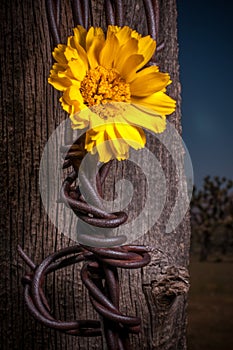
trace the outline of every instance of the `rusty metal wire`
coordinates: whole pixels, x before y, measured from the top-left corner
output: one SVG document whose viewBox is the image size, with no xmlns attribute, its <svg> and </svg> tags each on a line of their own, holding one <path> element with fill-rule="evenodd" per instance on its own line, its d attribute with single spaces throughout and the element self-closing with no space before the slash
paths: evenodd
<svg viewBox="0 0 233 350">
<path fill-rule="evenodd" d="M 49 27 L 50 31 L 53 41 L 54 45 L 58 45 L 61 42 L 59 34 L 60 12 L 60 0 L 46 0 L 46 7 Z M 160 17 L 159 16 L 159 0 L 143 0 L 147 24 L 148 34 L 152 36 L 156 40 L 158 40 L 159 26 Z M 90 11 L 89 0 L 70 0 L 72 10 L 74 25 L 82 25 L 87 29 L 89 25 L 93 25 L 93 20 L 90 15 Z M 124 26 L 124 9 L 122 0 L 104 0 L 105 9 L 106 23 L 108 25 L 113 25 Z M 157 51 L 162 49 L 164 44 L 157 45 Z"/>
<path fill-rule="evenodd" d="M 127 214 L 123 212 L 109 213 L 103 210 L 96 206 L 88 204 L 84 199 L 81 199 L 82 195 L 80 191 L 78 185 L 75 189 L 71 186 L 76 181 L 78 175 L 76 171 L 72 171 L 62 184 L 61 193 L 61 200 L 69 207 L 74 211 L 77 216 L 87 223 L 98 227 L 109 228 L 113 228 L 117 227 L 122 224 L 127 220 Z M 91 196 L 98 203 L 98 196 L 85 174 L 82 174 L 82 183 L 85 183 L 85 187 L 89 187 Z M 76 194 L 74 200 L 74 196 L 69 193 Z M 101 180 L 101 174 L 100 176 L 100 182 Z"/>
<path fill-rule="evenodd" d="M 37 266 L 19 246 L 18 253 L 32 271 L 22 278 L 25 302 L 29 311 L 33 317 L 45 326 L 52 328 L 70 335 L 83 336 L 105 336 L 106 343 L 109 350 L 130 350 L 129 333 L 140 333 L 140 317 L 124 315 L 120 310 L 119 299 L 119 287 L 118 268 L 129 269 L 135 269 L 145 267 L 150 261 L 150 256 L 146 247 L 134 245 L 123 245 L 127 238 L 123 235 L 116 236 L 112 234 L 112 229 L 121 226 L 127 219 L 127 214 L 123 212 L 108 213 L 101 205 L 102 187 L 110 169 L 112 162 L 103 165 L 94 175 L 92 181 L 85 173 L 80 170 L 80 165 L 86 153 L 84 146 L 84 136 L 73 143 L 73 137 L 69 129 L 65 138 L 66 144 L 60 148 L 64 158 L 63 169 L 73 168 L 62 184 L 59 201 L 64 203 L 68 207 L 80 218 L 78 226 L 78 240 L 80 244 L 65 248 L 48 256 Z M 81 278 L 89 293 L 91 302 L 95 310 L 102 316 L 103 322 L 96 320 L 84 320 L 64 321 L 56 319 L 52 313 L 47 299 L 43 290 L 43 285 L 48 274 L 78 263 L 82 263 Z M 46 0 L 46 7 L 49 27 L 54 46 L 61 43 L 59 31 L 60 13 L 60 0 Z M 159 5 L 158 0 L 143 0 L 147 22 L 148 32 L 154 39 L 158 39 L 159 21 Z M 80 24 L 86 28 L 93 23 L 89 1 L 71 0 L 74 25 Z M 124 25 L 123 6 L 123 1 L 105 0 L 106 23 L 120 26 Z M 87 195 L 88 201 L 80 188 L 80 182 Z"/>
<path fill-rule="evenodd" d="M 61 42 L 58 27 L 59 29 L 60 5 L 60 0 L 55 0 L 57 1 L 51 0 L 46 0 L 46 7 L 48 22 L 50 32 L 52 37 L 53 43 L 55 46 L 59 44 Z"/>
<path fill-rule="evenodd" d="M 95 309 L 104 319 L 104 331 L 109 350 L 124 349 L 129 349 L 128 333 L 140 333 L 140 318 L 133 316 L 127 316 L 121 313 L 119 309 L 119 283 L 117 267 L 130 269 L 141 268 L 149 263 L 150 257 L 145 247 L 131 245 L 112 248 L 100 248 L 75 245 L 61 250 L 50 255 L 42 261 L 39 265 L 35 265 L 22 249 L 18 247 L 19 254 L 32 271 L 31 273 L 24 276 L 22 280 L 24 287 L 24 299 L 29 311 L 34 318 L 46 326 L 71 335 L 84 336 L 98 336 L 102 335 L 101 325 L 99 321 L 95 320 L 86 320 L 64 321 L 55 319 L 51 312 L 49 304 L 43 290 L 43 286 L 46 276 L 50 273 L 71 265 L 84 261 L 81 271 L 81 277 L 84 284 L 88 290 L 92 304 Z"/>
<path fill-rule="evenodd" d="M 87 0 L 81 0 L 83 1 L 77 0 L 71 0 L 72 11 L 73 15 L 74 23 L 76 25 L 81 25 L 86 28 L 88 27 L 89 19 L 89 1 Z"/>
<path fill-rule="evenodd" d="M 73 210 L 75 214 L 83 221 L 79 223 L 78 236 L 78 241 L 83 244 L 94 246 L 105 247 L 121 245 L 126 242 L 127 238 L 123 235 L 113 236 L 113 232 L 111 229 L 115 228 L 126 222 L 128 215 L 124 212 L 120 212 L 108 213 L 102 206 L 101 200 L 102 192 L 102 187 L 111 166 L 111 162 L 104 164 L 96 174 L 94 174 L 94 180 L 92 183 L 84 171 L 80 171 L 80 163 L 85 154 L 84 145 L 83 147 L 84 138 L 71 145 L 62 146 L 61 151 L 65 153 L 65 168 L 72 166 L 73 170 L 66 178 L 61 186 L 60 197 L 59 201 L 65 203 L 66 206 Z M 79 183 L 76 185 L 78 176 L 82 183 L 82 187 L 88 195 L 88 203 L 84 198 L 80 190 Z M 89 225 L 84 225 L 85 223 Z"/>
</svg>

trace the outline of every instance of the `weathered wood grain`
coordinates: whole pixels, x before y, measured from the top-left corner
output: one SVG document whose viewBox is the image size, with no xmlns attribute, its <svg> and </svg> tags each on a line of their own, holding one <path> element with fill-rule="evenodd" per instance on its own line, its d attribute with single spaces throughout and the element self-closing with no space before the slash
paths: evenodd
<svg viewBox="0 0 233 350">
<path fill-rule="evenodd" d="M 25 308 L 22 295 L 21 278 L 27 268 L 17 255 L 17 244 L 20 244 L 35 262 L 39 262 L 50 253 L 73 242 L 58 233 L 49 220 L 42 206 L 39 191 L 38 180 L 40 159 L 46 142 L 59 123 L 67 117 L 58 102 L 59 94 L 46 82 L 52 62 L 51 54 L 53 47 L 50 41 L 44 1 L 20 0 L 3 0 L 0 7 L 1 63 L 1 137 L 0 168 L 2 172 L 1 179 L 1 229 L 0 252 L 1 256 L 0 303 L 1 318 L 0 322 L 1 350 L 42 350 L 103 349 L 103 344 L 101 338 L 85 339 L 68 336 L 45 328 L 32 319 Z M 169 185 L 167 210 L 161 220 L 141 241 L 152 248 L 152 263 L 142 271 L 121 272 L 121 309 L 127 313 L 141 315 L 143 322 L 143 331 L 141 335 L 132 337 L 132 349 L 185 349 L 186 298 L 188 286 L 187 270 L 190 232 L 188 215 L 173 233 L 164 235 L 164 221 L 174 203 L 177 185 L 171 160 L 163 148 L 152 136 L 148 134 L 148 145 L 162 163 Z M 79 279 L 79 267 L 72 267 L 58 272 L 47 279 L 46 290 L 54 311 L 58 318 L 67 319 L 98 317 L 90 305 L 87 294 Z M 176 0 L 161 0 L 160 38 L 165 44 L 164 50 L 158 55 L 157 60 L 162 70 L 170 72 L 173 82 L 168 93 L 178 101 L 177 111 L 169 119 L 181 133 L 180 92 L 176 13 Z M 136 188 L 133 201 L 129 208 L 131 213 L 138 213 L 138 202 L 146 198 L 146 183 L 132 164 L 116 164 L 106 183 L 107 197 L 112 199 L 114 194 L 113 185 L 122 176 L 134 180 Z M 133 27 L 143 34 L 147 32 L 142 0 L 124 0 L 125 24 Z M 63 0 L 61 16 L 61 36 L 63 43 L 71 32 L 73 25 L 69 1 Z M 92 12 L 95 25 L 104 25 L 104 15 L 103 0 L 92 0 Z"/>
</svg>

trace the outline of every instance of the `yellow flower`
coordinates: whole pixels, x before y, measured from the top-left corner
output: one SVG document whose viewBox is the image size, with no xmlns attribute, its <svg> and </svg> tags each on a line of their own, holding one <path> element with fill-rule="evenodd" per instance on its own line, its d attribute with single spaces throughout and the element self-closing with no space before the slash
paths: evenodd
<svg viewBox="0 0 233 350">
<path fill-rule="evenodd" d="M 102 29 L 92 27 L 87 31 L 81 26 L 77 26 L 74 30 L 74 35 L 69 37 L 66 45 L 59 44 L 52 54 L 56 62 L 53 66 L 48 81 L 57 89 L 63 92 L 60 101 L 64 110 L 70 114 L 73 129 L 80 129 L 87 128 L 85 148 L 92 153 L 99 152 L 99 161 L 106 162 L 113 158 L 120 160 L 127 159 L 130 146 L 136 149 L 144 147 L 146 140 L 143 128 L 149 129 L 156 133 L 163 132 L 166 127 L 166 116 L 175 110 L 175 101 L 166 94 L 166 87 L 171 83 L 170 76 L 166 73 L 159 72 L 158 66 L 143 67 L 149 62 L 156 48 L 156 42 L 149 36 L 143 37 L 135 31 L 126 26 L 121 28 L 116 26 L 108 26 L 106 38 Z"/>
</svg>

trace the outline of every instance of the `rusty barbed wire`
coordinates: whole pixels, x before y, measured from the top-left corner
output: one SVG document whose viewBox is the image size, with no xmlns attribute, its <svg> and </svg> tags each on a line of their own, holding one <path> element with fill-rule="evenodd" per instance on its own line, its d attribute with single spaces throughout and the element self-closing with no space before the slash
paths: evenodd
<svg viewBox="0 0 233 350">
<path fill-rule="evenodd" d="M 104 319 L 104 332 L 109 350 L 124 349 L 129 349 L 128 333 L 140 333 L 140 318 L 133 316 L 127 316 L 121 313 L 119 309 L 119 281 L 117 268 L 125 268 L 130 269 L 141 268 L 148 264 L 150 259 L 147 249 L 143 246 L 128 245 L 114 248 L 99 248 L 77 245 L 65 248 L 50 255 L 42 261 L 39 265 L 35 265 L 22 249 L 19 245 L 18 249 L 20 256 L 31 269 L 31 273 L 26 275 L 21 279 L 24 286 L 24 298 L 28 309 L 32 316 L 43 325 L 71 335 L 82 336 L 98 336 L 102 335 L 101 325 L 100 321 L 94 320 L 84 320 L 66 321 L 56 320 L 51 312 L 48 301 L 43 291 L 43 286 L 46 276 L 50 273 L 71 265 L 84 261 L 81 271 L 81 277 L 84 284 L 87 287 L 92 304 L 95 309 Z"/>
<path fill-rule="evenodd" d="M 124 211 L 109 213 L 101 206 L 102 188 L 113 161 L 104 164 L 94 175 L 94 181 L 90 181 L 85 172 L 80 171 L 80 164 L 86 154 L 83 137 L 73 142 L 73 135 L 65 138 L 66 144 L 60 148 L 64 158 L 63 170 L 72 168 L 61 187 L 60 197 L 57 201 L 63 203 L 72 210 L 79 218 L 78 238 L 79 244 L 74 246 L 64 248 L 48 256 L 37 266 L 19 246 L 18 253 L 32 271 L 22 278 L 25 302 L 29 311 L 34 318 L 45 326 L 52 328 L 70 335 L 81 336 L 104 336 L 109 350 L 130 350 L 129 333 L 139 334 L 140 330 L 140 318 L 136 316 L 126 316 L 119 309 L 119 287 L 118 268 L 127 269 L 137 269 L 146 266 L 150 261 L 150 256 L 147 247 L 135 245 L 123 245 L 127 238 L 123 235 L 113 236 L 112 229 L 120 226 L 128 219 L 127 215 Z M 57 320 L 53 315 L 43 289 L 43 285 L 48 274 L 78 263 L 82 263 L 81 278 L 89 293 L 90 300 L 94 308 L 103 319 L 102 323 L 97 320 L 81 320 L 67 321 Z M 46 0 L 46 8 L 49 28 L 54 45 L 61 43 L 59 31 L 60 17 L 60 0 Z M 86 28 L 94 24 L 88 0 L 71 0 L 71 5 L 74 25 L 80 24 Z M 148 33 L 156 40 L 158 36 L 159 26 L 159 0 L 143 0 L 148 29 Z M 106 24 L 123 26 L 123 1 L 104 0 Z M 80 182 L 88 195 L 88 202 L 80 189 Z M 162 50 L 163 44 L 157 46 L 157 51 Z"/>
<path fill-rule="evenodd" d="M 147 29 L 148 33 L 154 40 L 158 41 L 159 36 L 160 8 L 159 4 L 159 0 L 143 0 L 147 25 Z M 45 0 L 49 28 L 53 42 L 55 46 L 61 43 L 60 35 L 59 31 L 60 17 L 60 4 L 61 0 Z M 81 25 L 87 29 L 88 27 L 93 25 L 93 19 L 91 14 L 89 0 L 70 0 L 71 4 L 74 26 Z M 124 17 L 123 0 L 104 0 L 104 4 L 106 21 L 106 25 L 113 25 L 124 26 Z M 163 41 L 157 44 L 156 52 L 162 50 L 164 46 Z"/>
<path fill-rule="evenodd" d="M 120 212 L 108 213 L 102 206 L 101 200 L 102 192 L 102 187 L 110 169 L 112 162 L 103 165 L 96 174 L 93 174 L 94 179 L 91 181 L 84 171 L 80 171 L 80 164 L 86 153 L 84 146 L 84 138 L 80 138 L 72 145 L 61 146 L 61 150 L 64 154 L 65 162 L 63 168 L 66 168 L 72 166 L 73 171 L 68 175 L 61 186 L 60 197 L 59 201 L 64 203 L 69 208 L 83 221 L 78 223 L 78 241 L 83 244 L 87 245 L 104 247 L 121 245 L 125 243 L 127 239 L 124 235 L 114 236 L 112 229 L 117 227 L 126 222 L 128 215 L 124 212 Z M 82 189 L 88 194 L 88 203 L 84 198 L 80 189 L 80 181 L 82 185 Z M 76 184 L 78 178 L 79 176 L 78 184 Z"/>
</svg>

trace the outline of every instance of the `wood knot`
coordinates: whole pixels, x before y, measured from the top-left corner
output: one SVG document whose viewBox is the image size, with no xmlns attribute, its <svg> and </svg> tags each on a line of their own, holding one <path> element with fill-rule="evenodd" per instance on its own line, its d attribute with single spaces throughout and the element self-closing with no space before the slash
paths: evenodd
<svg viewBox="0 0 233 350">
<path fill-rule="evenodd" d="M 170 308 L 176 299 L 177 295 L 184 295 L 188 293 L 189 287 L 189 274 L 187 269 L 183 267 L 175 266 L 164 266 L 161 271 L 161 273 L 157 276 L 156 280 L 151 281 L 151 285 L 152 293 L 154 301 L 158 308 L 166 309 Z"/>
</svg>

